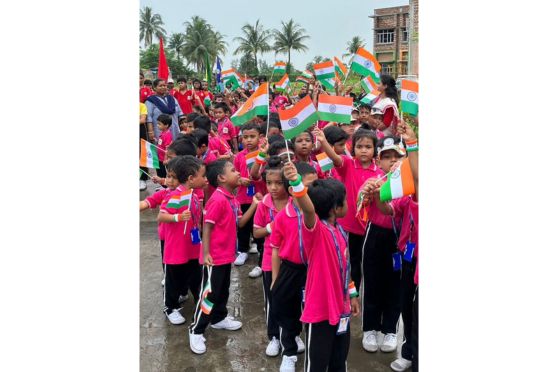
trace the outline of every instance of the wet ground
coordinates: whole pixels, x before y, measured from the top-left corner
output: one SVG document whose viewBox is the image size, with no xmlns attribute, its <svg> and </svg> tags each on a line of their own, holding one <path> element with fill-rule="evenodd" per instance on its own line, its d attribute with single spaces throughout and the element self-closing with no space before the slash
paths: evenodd
<svg viewBox="0 0 558 372">
<path fill-rule="evenodd" d="M 246 264 L 240 267 L 233 266 L 228 307 L 230 315 L 243 322 L 243 327 L 237 331 L 216 330 L 208 327 L 205 334 L 207 351 L 204 355 L 195 355 L 189 348 L 187 328 L 193 313 L 194 304 L 191 296 L 183 305 L 182 314 L 188 320 L 185 324 L 177 326 L 170 324 L 163 312 L 163 295 L 161 283 L 163 276 L 161 261 L 156 218 L 158 210 L 149 210 L 142 213 L 140 220 L 140 370 L 146 372 L 225 371 L 278 371 L 281 363 L 281 356 L 272 358 L 265 355 L 265 349 L 268 343 L 265 325 L 262 282 L 261 277 L 254 279 L 248 277 L 249 272 L 257 262 L 257 254 L 250 254 Z M 351 343 L 348 361 L 348 371 L 365 371 L 384 372 L 391 371 L 389 365 L 400 352 L 402 333 L 402 326 L 398 335 L 399 342 L 398 351 L 391 353 L 368 353 L 362 347 L 361 318 L 351 318 Z M 153 192 L 153 184 L 148 180 L 148 190 L 140 193 L 141 200 Z M 303 371 L 304 354 L 299 354 L 297 371 Z"/>
</svg>

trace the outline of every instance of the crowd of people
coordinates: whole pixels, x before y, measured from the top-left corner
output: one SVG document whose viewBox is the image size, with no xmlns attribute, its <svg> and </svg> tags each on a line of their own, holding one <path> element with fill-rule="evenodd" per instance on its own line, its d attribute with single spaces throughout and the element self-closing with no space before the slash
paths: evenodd
<svg viewBox="0 0 558 372">
<path fill-rule="evenodd" d="M 259 77 L 251 84 L 232 90 L 229 85 L 223 92 L 209 90 L 207 82 L 177 78 L 177 89 L 172 80 L 146 80 L 140 72 L 140 137 L 156 145 L 159 159 L 165 160 L 154 175 L 142 167 L 139 190 L 146 190 L 148 180 L 156 184 L 155 192 L 140 202 L 140 212 L 149 208 L 160 208 L 157 219 L 163 269 L 163 310 L 171 324 L 180 325 L 192 318 L 187 330 L 190 350 L 198 355 L 208 352 L 204 332 L 207 327 L 233 331 L 242 328 L 242 322 L 228 315 L 227 306 L 232 265 L 243 266 L 250 252 L 258 252 L 258 264 L 248 273 L 251 278 L 262 277 L 265 306 L 265 322 L 269 343 L 263 352 L 270 357 L 282 355 L 280 371 L 295 371 L 299 353 L 304 353 L 304 371 L 346 371 L 350 340 L 350 320 L 356 316 L 362 319 L 362 347 L 369 352 L 394 352 L 397 348 L 397 327 L 401 315 L 404 336 L 401 357 L 394 359 L 390 366 L 394 371 L 418 370 L 418 140 L 413 127 L 403 120 L 398 108 L 398 94 L 393 77 L 382 74 L 378 88 L 380 95 L 368 104 L 359 104 L 360 95 L 338 82 L 334 92 L 327 92 L 316 79 L 290 93 L 277 91 L 272 83 L 269 94 L 269 115 L 256 117 L 240 127 L 233 125 L 230 118 L 267 77 Z M 350 123 L 319 122 L 289 140 L 284 139 L 278 112 L 291 106 L 309 94 L 316 106 L 319 94 L 351 96 L 355 102 Z M 412 170 L 415 194 L 382 203 L 378 193 L 388 173 L 394 171 L 407 157 Z M 194 314 L 182 314 L 180 304 L 190 293 L 196 304 Z M 324 152 L 333 164 L 332 169 L 322 169 L 316 155 Z"/>
</svg>

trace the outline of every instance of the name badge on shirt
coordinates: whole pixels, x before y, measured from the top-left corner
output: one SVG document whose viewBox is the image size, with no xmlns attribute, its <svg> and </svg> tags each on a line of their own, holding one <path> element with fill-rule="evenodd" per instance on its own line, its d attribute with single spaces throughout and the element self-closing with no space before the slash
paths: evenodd
<svg viewBox="0 0 558 372">
<path fill-rule="evenodd" d="M 226 128 L 223 128 L 222 132 L 224 133 L 222 134 L 228 134 L 228 128 L 224 127 Z"/>
<path fill-rule="evenodd" d="M 201 242 L 201 238 L 199 229 L 197 227 L 193 227 L 191 230 L 191 239 L 193 244 L 198 244 Z"/>
<path fill-rule="evenodd" d="M 337 331 L 337 333 L 335 334 L 340 335 L 346 333 L 348 329 L 350 320 L 350 314 L 345 314 L 341 316 Z"/>
<path fill-rule="evenodd" d="M 246 195 L 247 194 L 249 196 L 254 196 L 256 192 L 255 189 L 255 185 L 251 184 L 247 187 Z"/>
<path fill-rule="evenodd" d="M 415 247 L 416 247 L 416 243 L 410 242 L 409 241 L 406 243 L 406 247 L 404 253 L 404 260 L 410 263 L 412 262 L 413 255 Z"/>
<path fill-rule="evenodd" d="M 393 266 L 393 270 L 396 271 L 400 271 L 401 269 L 402 264 L 402 260 L 401 253 L 400 252 L 396 252 L 392 254 Z"/>
</svg>

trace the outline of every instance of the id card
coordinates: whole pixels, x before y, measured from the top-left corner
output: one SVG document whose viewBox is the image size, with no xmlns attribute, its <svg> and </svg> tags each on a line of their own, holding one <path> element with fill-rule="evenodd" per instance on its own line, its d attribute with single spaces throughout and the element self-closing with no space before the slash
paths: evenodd
<svg viewBox="0 0 558 372">
<path fill-rule="evenodd" d="M 407 242 L 404 254 L 404 260 L 410 263 L 412 262 L 413 255 L 416 245 L 416 243 L 411 242 Z"/>
<path fill-rule="evenodd" d="M 343 315 L 341 316 L 337 331 L 337 333 L 335 334 L 340 335 L 346 333 L 348 329 L 350 320 L 350 314 L 346 315 Z"/>
<path fill-rule="evenodd" d="M 192 244 L 197 244 L 201 243 L 201 238 L 199 229 L 197 227 L 193 227 L 191 230 L 191 238 Z"/>
<path fill-rule="evenodd" d="M 246 195 L 247 194 L 249 196 L 254 196 L 256 192 L 255 189 L 255 185 L 251 184 L 247 187 Z"/>
<path fill-rule="evenodd" d="M 393 253 L 392 257 L 393 263 L 393 270 L 396 271 L 400 271 L 402 266 L 402 259 L 400 251 Z"/>
</svg>

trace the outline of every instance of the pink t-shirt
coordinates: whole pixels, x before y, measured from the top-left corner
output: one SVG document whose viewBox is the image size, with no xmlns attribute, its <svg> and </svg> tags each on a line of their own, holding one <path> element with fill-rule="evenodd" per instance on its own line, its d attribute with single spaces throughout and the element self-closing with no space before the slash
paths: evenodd
<svg viewBox="0 0 558 372">
<path fill-rule="evenodd" d="M 233 164 L 236 170 L 240 172 L 241 177 L 246 178 L 250 178 L 250 170 L 246 163 L 246 154 L 248 154 L 248 149 L 244 149 L 237 154 L 234 159 Z M 247 187 L 242 185 L 238 187 L 236 197 L 240 204 L 252 204 L 253 196 L 247 195 Z M 259 180 L 252 180 L 251 182 L 255 187 L 255 193 L 259 192 L 265 195 L 266 189 L 265 182 L 261 179 Z"/>
<path fill-rule="evenodd" d="M 343 162 L 337 169 L 340 179 L 344 184 L 346 188 L 346 195 L 348 208 L 346 216 L 337 220 L 346 231 L 360 235 L 365 235 L 365 223 L 356 217 L 356 203 L 359 190 L 366 180 L 372 177 L 379 178 L 385 174 L 373 161 L 367 169 L 363 168 L 359 160 L 351 158 L 345 155 L 341 155 Z"/>
<path fill-rule="evenodd" d="M 220 265 L 229 264 L 235 261 L 237 231 L 236 233 L 237 219 L 243 215 L 239 204 L 234 196 L 222 187 L 218 187 L 206 204 L 204 212 L 204 223 L 210 223 L 214 225 L 210 239 L 210 246 L 209 251 L 215 265 Z M 199 258 L 200 264 L 203 264 L 203 250 L 201 248 Z"/>
<path fill-rule="evenodd" d="M 327 225 L 316 216 L 315 226 L 309 229 L 303 224 L 302 230 L 304 249 L 308 256 L 308 269 L 305 290 L 305 303 L 300 321 L 307 323 L 315 323 L 327 320 L 331 326 L 339 323 L 341 315 L 350 313 L 350 302 L 348 289 L 344 295 L 345 278 L 350 275 L 347 265 L 348 251 L 346 239 L 337 226 Z M 339 250 L 338 254 L 331 231 L 335 236 Z M 339 266 L 339 254 L 342 261 L 342 267 Z"/>
<path fill-rule="evenodd" d="M 213 152 L 216 157 L 229 154 L 231 151 L 230 146 L 223 140 L 216 136 L 211 136 L 210 134 L 209 139 L 209 144 L 208 146 L 210 151 Z"/>
<path fill-rule="evenodd" d="M 199 257 L 201 247 L 201 243 L 193 244 L 191 238 L 191 231 L 193 227 L 201 228 L 201 210 L 200 203 L 197 197 L 193 194 L 190 205 L 177 208 L 168 207 L 168 202 L 172 196 L 179 194 L 186 189 L 181 185 L 171 192 L 161 207 L 161 212 L 171 214 L 181 213 L 190 209 L 192 217 L 189 221 L 185 221 L 164 223 L 165 227 L 164 229 L 165 245 L 163 260 L 164 264 L 182 264 Z M 184 231 L 186 224 L 186 234 Z"/>
<path fill-rule="evenodd" d="M 288 100 L 285 96 L 281 95 L 277 95 L 273 101 L 272 104 L 274 106 L 278 109 L 284 109 L 287 104 L 288 104 Z"/>
<path fill-rule="evenodd" d="M 328 177 L 322 170 L 317 161 L 311 158 L 310 157 L 308 164 L 309 164 L 316 170 L 318 178 L 321 179 L 329 178 Z M 294 163 L 300 162 L 301 161 L 297 158 L 295 158 Z"/>
<path fill-rule="evenodd" d="M 259 204 L 255 213 L 254 220 L 254 228 L 265 228 L 267 224 L 273 222 L 275 218 L 279 212 L 274 205 L 273 200 L 270 194 L 267 194 Z M 265 237 L 264 245 L 264 249 L 262 263 L 262 271 L 272 271 L 272 248 L 270 242 L 270 235 Z M 273 226 L 272 231 L 273 233 Z"/>
<path fill-rule="evenodd" d="M 231 121 L 226 117 L 224 117 L 223 120 L 217 122 L 218 126 L 218 133 L 220 137 L 227 141 L 231 141 L 233 137 L 235 132 L 234 127 Z"/>
<path fill-rule="evenodd" d="M 169 188 L 165 188 L 161 190 L 146 198 L 145 200 L 149 207 L 152 209 L 162 204 L 166 200 L 170 197 L 171 190 Z M 158 227 L 159 240 L 164 240 L 164 224 L 159 222 Z"/>
<path fill-rule="evenodd" d="M 394 200 L 391 204 L 394 211 L 394 216 L 397 220 L 402 218 L 401 225 L 401 229 L 398 242 L 398 249 L 403 252 L 406 247 L 406 243 L 410 241 L 416 244 L 413 254 L 414 258 L 418 256 L 419 234 L 418 226 L 419 222 L 418 203 L 413 200 L 412 196 L 405 196 L 401 198 Z"/>
<path fill-rule="evenodd" d="M 289 199 L 289 201 L 284 209 L 277 214 L 274 221 L 272 229 L 272 233 L 269 237 L 270 246 L 274 249 L 279 249 L 279 256 L 282 260 L 286 260 L 296 264 L 300 264 L 307 263 L 307 256 L 301 249 L 300 245 L 301 241 L 299 238 L 299 227 L 297 213 L 292 199 Z M 301 214 L 301 222 L 300 229 L 302 229 L 303 219 Z M 301 258 L 301 253 L 304 258 L 304 263 Z"/>
<path fill-rule="evenodd" d="M 162 163 L 165 158 L 165 153 L 167 149 L 172 142 L 172 132 L 168 129 L 162 132 L 161 131 L 158 141 L 158 146 L 157 151 L 160 163 L 161 162 Z"/>
</svg>

